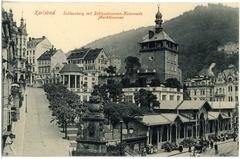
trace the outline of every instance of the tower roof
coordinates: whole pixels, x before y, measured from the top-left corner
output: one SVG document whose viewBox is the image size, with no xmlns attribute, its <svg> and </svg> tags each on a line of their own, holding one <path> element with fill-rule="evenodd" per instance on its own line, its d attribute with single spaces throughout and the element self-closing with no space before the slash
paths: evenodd
<svg viewBox="0 0 240 159">
<path fill-rule="evenodd" d="M 170 41 L 174 43 L 176 43 L 166 32 L 162 30 L 160 33 L 156 34 L 155 33 L 153 37 L 149 38 L 149 35 L 147 35 L 144 37 L 142 42 L 139 43 L 142 43 L 156 41 L 161 41 L 165 40 Z"/>
</svg>

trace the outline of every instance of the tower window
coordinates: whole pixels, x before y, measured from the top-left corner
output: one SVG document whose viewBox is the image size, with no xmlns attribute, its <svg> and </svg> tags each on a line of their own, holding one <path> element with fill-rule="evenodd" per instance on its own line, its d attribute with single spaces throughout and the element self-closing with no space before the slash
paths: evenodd
<svg viewBox="0 0 240 159">
<path fill-rule="evenodd" d="M 153 56 L 149 56 L 149 60 L 151 61 L 155 58 Z"/>
</svg>

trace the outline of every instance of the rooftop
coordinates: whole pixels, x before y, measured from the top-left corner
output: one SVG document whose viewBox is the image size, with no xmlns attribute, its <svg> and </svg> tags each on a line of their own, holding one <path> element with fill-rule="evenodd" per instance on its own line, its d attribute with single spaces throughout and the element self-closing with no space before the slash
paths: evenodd
<svg viewBox="0 0 240 159">
<path fill-rule="evenodd" d="M 48 50 L 41 55 L 37 60 L 50 60 L 53 55 L 58 51 L 59 51 L 59 49 L 57 50 L 56 48 L 52 48 Z"/>
<path fill-rule="evenodd" d="M 47 38 L 44 36 L 40 38 L 29 38 L 29 41 L 27 43 L 27 47 L 30 48 L 34 48 L 41 42 Z"/>
<path fill-rule="evenodd" d="M 60 73 L 69 72 L 73 72 L 84 73 L 78 65 L 70 63 L 71 64 L 68 64 L 64 65 L 62 69 L 59 71 Z"/>
<path fill-rule="evenodd" d="M 97 48 L 93 49 L 89 48 L 82 48 L 80 49 L 76 49 L 69 52 L 69 57 L 68 55 L 67 59 L 77 59 L 92 60 L 96 59 L 100 53 L 103 49 L 104 48 Z"/>
</svg>

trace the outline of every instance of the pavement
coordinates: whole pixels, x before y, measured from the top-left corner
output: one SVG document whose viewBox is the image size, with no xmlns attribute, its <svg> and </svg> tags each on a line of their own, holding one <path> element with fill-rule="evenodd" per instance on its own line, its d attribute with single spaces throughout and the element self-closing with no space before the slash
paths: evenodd
<svg viewBox="0 0 240 159">
<path fill-rule="evenodd" d="M 231 157 L 235 157 L 239 156 L 239 151 L 238 142 L 233 142 L 233 140 L 231 139 L 224 142 L 219 142 L 218 145 L 219 151 L 216 155 L 214 149 L 208 148 L 207 151 L 204 152 L 200 154 L 198 154 L 195 156 L 202 157 L 222 157 L 226 156 Z M 188 148 L 184 148 L 183 152 L 181 153 L 178 151 L 166 152 L 160 151 L 154 154 L 146 155 L 149 157 L 192 157 L 193 153 L 192 152 L 188 152 Z"/>
<path fill-rule="evenodd" d="M 45 93 L 42 88 L 27 87 L 25 94 L 27 94 L 27 100 L 25 95 L 23 105 L 20 111 L 20 120 L 14 124 L 14 133 L 16 134 L 16 138 L 13 145 L 14 149 L 14 154 L 11 156 L 35 156 L 33 157 L 42 156 L 48 157 L 55 156 L 69 156 L 69 149 L 70 141 L 63 139 L 64 134 L 60 132 L 60 128 L 56 124 L 55 122 L 51 123 L 50 121 L 52 120 L 51 112 L 48 107 L 49 103 L 46 97 Z M 27 105 L 27 113 L 25 111 Z"/>
</svg>

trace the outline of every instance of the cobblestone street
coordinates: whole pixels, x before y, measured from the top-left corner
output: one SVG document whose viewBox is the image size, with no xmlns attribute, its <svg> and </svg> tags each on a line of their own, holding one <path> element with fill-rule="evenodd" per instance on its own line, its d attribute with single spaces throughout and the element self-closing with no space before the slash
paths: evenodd
<svg viewBox="0 0 240 159">
<path fill-rule="evenodd" d="M 59 127 L 54 123 L 50 123 L 51 119 L 52 119 L 50 110 L 48 109 L 49 104 L 44 92 L 42 88 L 33 88 L 29 87 L 31 88 L 27 88 L 27 113 L 25 113 L 25 109 L 26 103 L 24 102 L 23 110 L 21 116 L 21 122 L 23 128 L 17 132 L 16 137 L 16 145 L 18 145 L 16 152 L 16 156 L 69 156 L 69 141 L 62 138 L 65 135 L 61 133 Z M 17 143 L 22 143 L 20 144 Z"/>
</svg>

